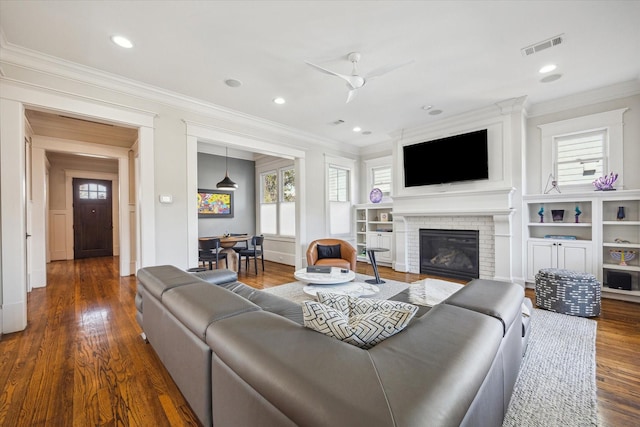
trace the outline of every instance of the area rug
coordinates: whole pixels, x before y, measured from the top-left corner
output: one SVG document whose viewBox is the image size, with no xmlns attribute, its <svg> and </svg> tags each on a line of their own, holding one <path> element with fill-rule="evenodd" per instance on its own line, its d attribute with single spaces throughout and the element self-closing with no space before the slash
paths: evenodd
<svg viewBox="0 0 640 427">
<path fill-rule="evenodd" d="M 298 281 L 264 289 L 265 292 L 280 296 L 295 302 L 301 303 L 307 300 L 315 299 L 311 296 L 306 294 L 302 290 L 307 283 L 305 282 Z M 370 298 L 381 299 L 387 299 L 401 292 L 409 287 L 408 283 L 384 279 L 385 283 L 377 285 L 381 291 Z M 372 278 L 374 277 L 357 273 L 356 274 L 355 282 L 361 282 Z"/>
<path fill-rule="evenodd" d="M 597 323 L 593 320 L 536 309 L 531 321 L 531 332 L 528 348 L 522 362 L 521 369 L 507 413 L 502 427 L 577 427 L 598 426 L 597 412 L 595 346 Z"/>
</svg>

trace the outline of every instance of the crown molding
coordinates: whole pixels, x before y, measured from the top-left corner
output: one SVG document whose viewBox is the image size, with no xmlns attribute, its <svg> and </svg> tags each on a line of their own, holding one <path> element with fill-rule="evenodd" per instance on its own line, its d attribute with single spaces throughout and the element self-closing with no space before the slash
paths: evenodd
<svg viewBox="0 0 640 427">
<path fill-rule="evenodd" d="M 151 85 L 129 79 L 113 74 L 24 48 L 9 43 L 0 30 L 0 68 L 5 64 L 67 80 L 73 81 L 98 88 L 112 91 L 123 95 L 136 97 L 182 110 L 204 115 L 211 118 L 235 124 L 245 128 L 273 134 L 280 138 L 286 139 L 299 146 L 306 146 L 307 149 L 320 146 L 358 156 L 358 147 L 314 135 L 292 127 L 230 109 L 208 102 L 176 93 Z"/>
<path fill-rule="evenodd" d="M 640 78 L 637 79 L 619 83 L 563 97 L 548 101 L 529 105 L 527 112 L 529 117 L 536 117 L 599 103 L 640 94 Z"/>
</svg>

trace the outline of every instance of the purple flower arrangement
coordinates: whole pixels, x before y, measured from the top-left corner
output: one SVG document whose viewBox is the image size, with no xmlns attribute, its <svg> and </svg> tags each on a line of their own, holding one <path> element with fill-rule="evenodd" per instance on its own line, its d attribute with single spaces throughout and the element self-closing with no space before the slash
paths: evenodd
<svg viewBox="0 0 640 427">
<path fill-rule="evenodd" d="M 593 181 L 593 185 L 594 185 L 597 191 L 607 191 L 614 190 L 613 185 L 618 179 L 618 174 L 613 172 L 609 174 L 601 177 Z"/>
</svg>

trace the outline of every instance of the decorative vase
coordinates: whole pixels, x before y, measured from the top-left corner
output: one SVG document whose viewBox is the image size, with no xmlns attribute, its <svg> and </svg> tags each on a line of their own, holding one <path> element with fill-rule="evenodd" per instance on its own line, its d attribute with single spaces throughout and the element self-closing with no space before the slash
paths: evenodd
<svg viewBox="0 0 640 427">
<path fill-rule="evenodd" d="M 616 218 L 619 220 L 623 220 L 625 217 L 625 211 L 624 206 L 619 206 L 618 209 Z"/>
</svg>

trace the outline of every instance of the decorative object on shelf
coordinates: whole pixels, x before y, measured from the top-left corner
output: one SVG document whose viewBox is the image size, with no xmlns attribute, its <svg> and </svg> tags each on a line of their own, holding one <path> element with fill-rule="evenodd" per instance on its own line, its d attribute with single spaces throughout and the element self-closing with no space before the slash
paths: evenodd
<svg viewBox="0 0 640 427">
<path fill-rule="evenodd" d="M 619 238 L 615 238 L 614 241 L 616 243 L 622 243 L 629 244 L 630 242 L 631 241 Z"/>
<path fill-rule="evenodd" d="M 575 223 L 579 223 L 579 216 L 581 215 L 582 211 L 580 210 L 578 205 L 576 205 L 575 210 Z"/>
<path fill-rule="evenodd" d="M 389 221 L 388 214 L 386 213 L 381 213 L 380 216 L 380 221 L 384 222 L 388 222 Z"/>
<path fill-rule="evenodd" d="M 552 210 L 552 218 L 554 222 L 562 222 L 563 220 L 564 214 L 564 210 Z"/>
<path fill-rule="evenodd" d="M 370 193 L 369 197 L 371 202 L 374 203 L 380 203 L 382 200 L 383 195 L 382 191 L 378 188 L 373 188 Z"/>
<path fill-rule="evenodd" d="M 596 191 L 610 191 L 615 190 L 612 185 L 618 180 L 618 175 L 619 174 L 612 172 L 607 175 L 605 175 L 593 181 L 593 185 L 595 186 Z"/>
<path fill-rule="evenodd" d="M 616 215 L 617 220 L 623 220 L 625 217 L 625 210 L 624 206 L 620 206 L 619 208 L 618 206 L 617 217 Z"/>
<path fill-rule="evenodd" d="M 540 223 L 542 223 L 544 222 L 543 218 L 544 214 L 544 206 L 541 206 L 539 212 L 538 210 L 538 214 L 540 217 Z"/>
<path fill-rule="evenodd" d="M 558 192 L 559 193 L 561 193 L 558 183 L 553 174 L 549 174 L 544 194 L 547 194 L 554 190 Z"/>
<path fill-rule="evenodd" d="M 566 240 L 577 240 L 577 237 L 573 235 L 545 235 L 544 238 L 547 239 Z"/>
<path fill-rule="evenodd" d="M 619 262 L 619 266 L 625 266 L 627 265 L 626 261 L 630 261 L 634 259 L 636 255 L 636 251 L 632 250 L 611 249 L 609 252 L 612 259 Z"/>
</svg>

